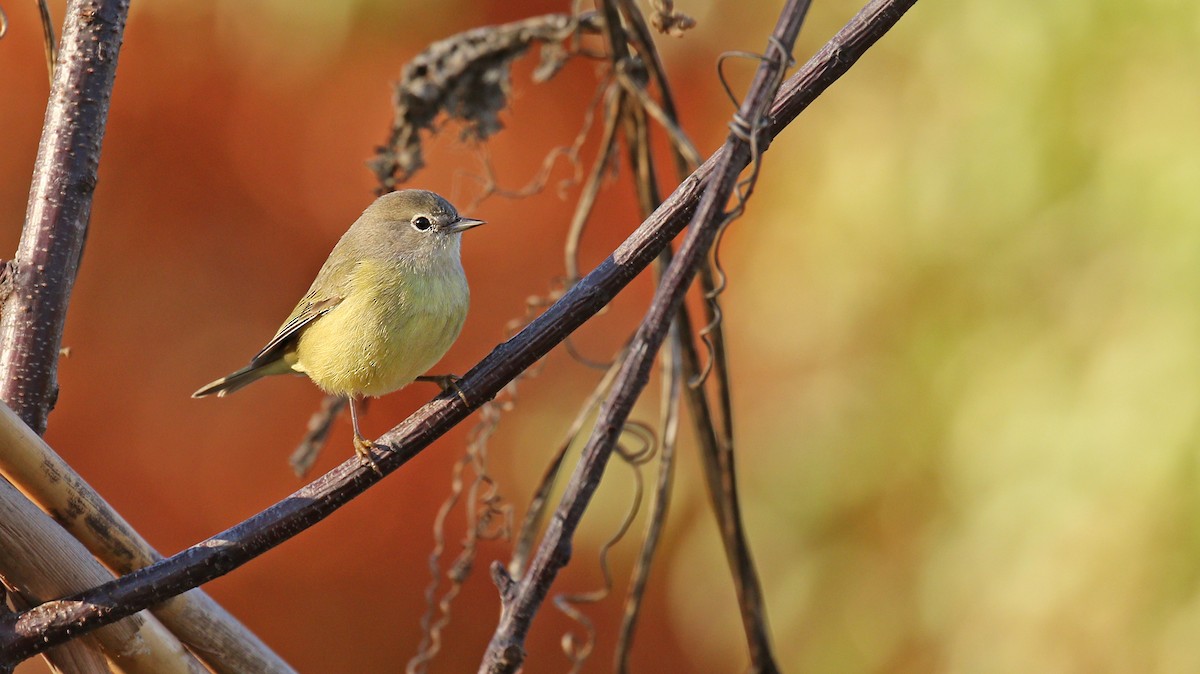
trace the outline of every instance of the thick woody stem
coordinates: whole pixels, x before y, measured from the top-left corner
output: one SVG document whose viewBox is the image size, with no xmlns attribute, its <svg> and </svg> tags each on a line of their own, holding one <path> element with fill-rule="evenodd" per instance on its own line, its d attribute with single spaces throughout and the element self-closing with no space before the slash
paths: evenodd
<svg viewBox="0 0 1200 674">
<path fill-rule="evenodd" d="M 56 371 L 67 307 L 83 250 L 114 78 L 129 5 L 128 0 L 70 0 L 67 5 L 59 61 L 55 70 L 27 208 L 26 222 L 15 259 L 9 263 L 0 327 L 0 398 L 40 435 L 45 432 L 47 416 L 57 397 Z"/>
</svg>

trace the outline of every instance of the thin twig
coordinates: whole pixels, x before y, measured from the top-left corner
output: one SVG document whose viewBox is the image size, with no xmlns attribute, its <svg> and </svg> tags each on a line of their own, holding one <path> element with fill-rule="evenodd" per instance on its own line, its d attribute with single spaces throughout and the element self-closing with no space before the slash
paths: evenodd
<svg viewBox="0 0 1200 674">
<path fill-rule="evenodd" d="M 0 667 L 11 664 L 225 574 L 315 524 L 381 479 L 357 459 L 350 459 L 326 475 L 277 504 L 242 523 L 150 567 L 76 595 L 46 603 L 24 612 L 0 617 Z M 617 250 L 518 335 L 497 347 L 458 382 L 471 404 L 452 394 L 443 394 L 376 441 L 385 447 L 373 454 L 385 475 L 397 469 L 464 418 L 485 399 L 495 395 L 511 378 L 530 366 L 591 317 L 655 259 L 673 237 L 685 227 L 719 161 L 724 161 L 725 149 L 713 155 L 672 193 L 647 221 L 637 228 Z M 874 0 L 782 87 L 762 132 L 761 149 L 863 55 L 917 0 Z M 734 157 L 734 166 L 745 167 L 749 157 Z"/>
<path fill-rule="evenodd" d="M 300 442 L 289 458 L 289 462 L 297 478 L 304 478 L 309 472 L 327 441 L 335 420 L 347 404 L 347 399 L 342 396 L 328 395 L 323 398 L 319 408 L 313 413 L 307 425 L 305 434 Z"/>
<path fill-rule="evenodd" d="M 572 283 L 579 278 L 578 253 L 585 226 L 594 206 L 606 168 L 610 165 L 617 146 L 617 137 L 618 111 L 622 106 L 624 97 L 619 87 L 610 85 L 605 92 L 605 123 L 599 149 L 576 206 L 568 232 L 564 253 L 567 278 Z"/>
<path fill-rule="evenodd" d="M 579 183 L 582 179 L 583 168 L 579 155 L 594 123 L 596 111 L 608 86 L 604 81 L 598 86 L 592 101 L 586 109 L 581 127 L 570 145 L 556 147 L 548 152 L 536 174 L 520 188 L 506 188 L 500 185 L 486 144 L 480 144 L 480 151 L 484 172 L 483 176 L 464 174 L 481 185 L 481 192 L 464 210 L 471 213 L 486 199 L 494 195 L 511 199 L 522 199 L 538 194 L 544 190 L 554 169 L 560 158 L 566 158 L 572 170 L 571 177 L 563 179 L 555 187 L 561 198 L 570 187 Z"/>
<path fill-rule="evenodd" d="M 675 452 L 678 437 L 680 400 L 683 387 L 683 376 L 681 360 L 681 340 L 678 335 L 671 335 L 668 348 L 664 350 L 661 362 L 663 388 L 661 422 L 663 428 L 658 477 L 643 542 L 631 580 L 614 655 L 614 670 L 620 674 L 628 671 L 634 633 L 651 567 L 667 517 L 673 481 Z M 673 333 L 679 333 L 678 321 L 670 328 Z"/>
<path fill-rule="evenodd" d="M 427 608 L 420 621 L 423 633 L 418 652 L 406 665 L 407 674 L 420 674 L 441 650 L 441 633 L 451 623 L 453 603 L 469 578 L 477 556 L 479 541 L 509 538 L 511 527 L 511 509 L 499 495 L 497 486 L 487 469 L 487 442 L 498 426 L 500 415 L 511 406 L 506 402 L 489 401 L 480 409 L 482 421 L 473 428 L 467 449 L 453 467 L 451 492 L 440 508 L 434 523 L 435 546 L 428 559 L 432 578 L 426 590 Z M 468 467 L 474 474 L 465 491 L 466 534 L 460 551 L 446 573 L 450 586 L 438 599 L 436 594 L 441 580 L 441 557 L 445 549 L 445 521 L 464 493 L 463 475 Z M 498 518 L 501 523 L 499 530 L 493 530 L 493 524 Z M 440 617 L 435 618 L 435 611 L 440 612 Z"/>
<path fill-rule="evenodd" d="M 678 123 L 670 90 L 654 44 L 646 29 L 645 22 L 636 4 L 629 0 L 619 0 L 622 14 L 633 30 L 625 39 L 631 39 L 641 59 L 640 63 L 629 57 L 614 65 L 619 83 L 634 97 L 624 111 L 629 160 L 632 165 L 640 208 L 644 217 L 649 215 L 661 202 L 646 116 L 653 117 L 667 131 L 681 180 L 700 162 L 694 148 Z M 624 613 L 614 656 L 614 669 L 620 673 L 627 670 L 633 635 L 652 563 L 668 510 L 679 419 L 679 401 L 683 377 L 679 359 L 687 334 L 678 329 L 679 317 L 669 337 L 671 346 L 663 352 L 661 359 L 663 382 L 661 426 L 663 433 L 659 475 L 645 534 L 624 605 Z M 641 80 L 645 78 L 642 63 L 650 63 L 650 73 L 662 93 L 664 103 L 661 107 L 653 100 Z M 671 258 L 671 250 L 667 248 L 661 252 L 656 264 L 656 284 L 661 282 L 662 273 Z M 687 307 L 681 304 L 679 311 L 681 318 L 687 319 Z M 636 82 L 632 72 L 641 75 Z"/>
<path fill-rule="evenodd" d="M 741 214 L 757 177 L 761 155 L 756 146 L 757 131 L 750 129 L 750 146 L 754 164 L 750 175 L 737 183 L 735 206 L 718 226 L 708 256 L 700 265 L 698 272 L 707 323 L 698 333 L 706 349 L 706 360 L 701 367 L 693 343 L 686 343 L 684 350 L 684 369 L 689 379 L 688 398 L 696 424 L 702 463 L 722 542 L 732 574 L 741 618 L 748 645 L 752 672 L 775 671 L 764 596 L 742 520 L 735 463 L 731 385 L 722 326 L 722 312 L 718 299 L 727 282 L 719 260 L 720 244 L 728 225 Z M 710 374 L 715 375 L 719 414 L 713 415 L 704 386 Z M 719 66 L 725 55 L 717 63 L 722 85 L 730 90 Z M 680 320 L 686 325 L 690 324 L 690 316 L 681 316 Z"/>
<path fill-rule="evenodd" d="M 623 14 L 627 16 L 631 28 L 630 37 L 632 42 L 648 69 L 650 77 L 658 87 L 662 100 L 662 120 L 649 110 L 656 120 L 666 128 L 673 144 L 675 162 L 678 175 L 681 180 L 700 164 L 699 154 L 690 154 L 685 146 L 690 147 L 691 143 L 679 126 L 680 120 L 662 61 L 654 42 L 646 26 L 644 18 L 633 0 L 620 0 Z M 681 139 L 687 143 L 678 143 Z"/>
<path fill-rule="evenodd" d="M 43 30 L 44 48 L 47 67 L 48 79 L 52 87 L 54 78 L 55 65 L 57 61 L 57 45 L 55 41 L 53 26 L 48 4 L 45 0 L 38 0 L 38 4 L 41 23 Z"/>
<path fill-rule="evenodd" d="M 668 132 L 676 165 L 682 180 L 689 171 L 685 153 L 694 148 L 678 123 L 671 94 L 653 42 L 645 33 L 645 23 L 636 5 L 626 0 L 620 0 L 622 13 L 634 30 L 631 36 L 643 63 L 651 63 L 650 73 L 662 93 L 664 104 L 659 108 L 643 86 L 635 82 L 630 73 L 631 58 L 617 65 L 618 80 L 636 99 L 641 107 L 629 106 L 626 117 L 630 163 L 633 167 L 639 203 L 645 217 L 661 202 L 646 116 L 654 117 Z M 668 509 L 679 417 L 679 398 L 683 377 L 678 356 L 689 336 L 678 328 L 687 315 L 687 306 L 680 305 L 678 317 L 669 337 L 670 345 L 660 357 L 663 379 L 661 424 L 663 434 L 659 476 L 643 542 L 631 580 L 624 607 L 624 613 L 614 654 L 614 669 L 620 673 L 627 670 L 633 635 L 652 562 Z M 663 274 L 673 255 L 669 247 L 662 250 L 656 263 L 656 284 L 661 284 Z"/>
<path fill-rule="evenodd" d="M 561 469 L 562 464 L 568 451 L 579 435 L 588 419 L 603 398 L 614 380 L 624 353 L 624 349 L 594 388 L 592 392 L 580 407 L 557 450 L 551 459 L 534 493 L 514 544 L 514 550 L 507 569 L 509 575 L 515 577 L 524 573 L 535 538 L 544 518 L 550 495 Z"/>
<path fill-rule="evenodd" d="M 578 606 L 582 604 L 594 604 L 604 600 L 611 594 L 614 582 L 611 567 L 608 560 L 609 553 L 625 537 L 640 511 L 644 496 L 644 479 L 640 468 L 655 457 L 658 448 L 657 437 L 652 428 L 643 423 L 628 421 L 621 433 L 632 435 L 641 441 L 641 446 L 635 450 L 628 450 L 618 441 L 615 447 L 616 454 L 633 469 L 633 481 L 634 491 L 629 507 L 617 529 L 600 548 L 597 556 L 602 578 L 602 586 L 592 591 L 558 594 L 553 599 L 555 607 L 582 626 L 586 633 L 581 645 L 572 632 L 565 633 L 561 641 L 564 653 L 572 663 L 571 673 L 575 674 L 581 670 L 594 648 L 596 632 L 593 623 Z"/>
</svg>

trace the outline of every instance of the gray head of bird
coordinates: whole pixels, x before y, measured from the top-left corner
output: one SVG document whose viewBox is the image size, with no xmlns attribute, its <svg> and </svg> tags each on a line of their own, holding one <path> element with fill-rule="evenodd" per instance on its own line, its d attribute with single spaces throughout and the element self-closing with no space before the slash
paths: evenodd
<svg viewBox="0 0 1200 674">
<path fill-rule="evenodd" d="M 388 247 L 404 256 L 414 258 L 414 261 L 458 254 L 461 233 L 484 223 L 484 221 L 460 216 L 455 207 L 442 197 L 430 191 L 410 189 L 393 192 L 379 197 L 364 211 L 357 224 L 377 243 L 386 241 Z"/>
</svg>

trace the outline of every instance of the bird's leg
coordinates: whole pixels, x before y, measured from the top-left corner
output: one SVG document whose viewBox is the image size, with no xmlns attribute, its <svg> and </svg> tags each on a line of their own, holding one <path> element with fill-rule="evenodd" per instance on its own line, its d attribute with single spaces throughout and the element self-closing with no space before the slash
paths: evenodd
<svg viewBox="0 0 1200 674">
<path fill-rule="evenodd" d="M 350 411 L 354 436 L 354 445 L 355 451 L 363 464 L 371 469 L 382 477 L 382 472 L 371 453 L 374 444 L 363 436 L 359 428 L 356 401 L 355 396 L 348 396 L 347 398 Z"/>
<path fill-rule="evenodd" d="M 465 394 L 457 383 L 461 381 L 461 377 L 451 374 L 444 375 L 425 375 L 416 377 L 416 381 L 435 383 L 441 388 L 444 393 L 453 390 L 464 403 L 471 406 Z"/>
</svg>

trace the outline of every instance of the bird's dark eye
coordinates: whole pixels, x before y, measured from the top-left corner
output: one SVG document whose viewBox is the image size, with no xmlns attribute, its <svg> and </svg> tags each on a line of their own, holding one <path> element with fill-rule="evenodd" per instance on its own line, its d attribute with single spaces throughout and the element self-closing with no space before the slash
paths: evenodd
<svg viewBox="0 0 1200 674">
<path fill-rule="evenodd" d="M 411 222 L 412 226 L 418 230 L 423 231 L 429 229 L 432 223 L 431 223 L 430 219 L 424 216 L 416 216 Z"/>
</svg>

